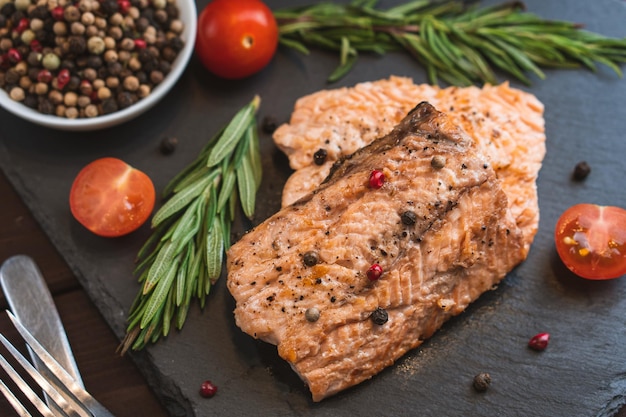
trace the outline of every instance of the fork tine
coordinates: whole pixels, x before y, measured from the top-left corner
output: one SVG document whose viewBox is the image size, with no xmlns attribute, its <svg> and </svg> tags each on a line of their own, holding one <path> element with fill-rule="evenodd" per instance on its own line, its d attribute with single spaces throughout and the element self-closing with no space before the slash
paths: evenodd
<svg viewBox="0 0 626 417">
<path fill-rule="evenodd" d="M 6 311 L 9 317 L 18 331 L 31 349 L 42 362 L 58 379 L 64 386 L 63 388 L 74 397 L 95 416 L 102 417 L 115 417 L 108 410 L 76 382 L 67 372 L 48 352 L 36 339 L 16 318 L 10 311 Z"/>
<path fill-rule="evenodd" d="M 36 408 L 44 417 L 56 417 L 53 413 L 30 387 L 13 367 L 6 360 L 1 354 L 0 356 L 0 365 L 15 383 L 18 387 Z M 26 417 L 31 415 L 16 397 L 8 388 L 1 380 L 1 391 L 20 416 Z"/>
<path fill-rule="evenodd" d="M 31 364 L 1 333 L 0 336 L 0 341 L 22 367 L 42 389 L 68 416 L 87 417 L 91 417 L 77 402 L 70 398 L 66 398 L 53 387 Z M 0 355 L 0 364 L 13 379 L 19 387 L 27 396 L 36 407 L 38 402 L 45 406 L 41 400 L 32 390 L 28 385 L 2 355 Z M 29 395 L 32 391 L 33 397 Z M 15 379 L 15 375 L 19 380 Z M 54 415 L 54 413 L 48 415 Z"/>
<path fill-rule="evenodd" d="M 24 406 L 10 390 L 2 380 L 0 380 L 0 390 L 7 400 L 18 414 L 21 417 L 33 417 Z"/>
</svg>

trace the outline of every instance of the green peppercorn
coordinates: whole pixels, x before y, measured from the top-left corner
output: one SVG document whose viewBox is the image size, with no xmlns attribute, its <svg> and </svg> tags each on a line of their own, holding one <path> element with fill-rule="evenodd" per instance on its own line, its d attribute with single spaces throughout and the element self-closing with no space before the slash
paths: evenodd
<svg viewBox="0 0 626 417">
<path fill-rule="evenodd" d="M 58 69 L 60 65 L 61 61 L 59 57 L 56 54 L 52 53 L 48 53 L 44 55 L 42 59 L 42 63 L 43 67 L 47 69 L 52 71 Z"/>
<path fill-rule="evenodd" d="M 446 162 L 446 158 L 442 156 L 438 155 L 436 155 L 432 158 L 431 162 L 431 166 L 436 169 L 440 169 L 444 167 L 445 167 Z"/>
<path fill-rule="evenodd" d="M 305 316 L 306 320 L 310 322 L 314 322 L 318 321 L 320 317 L 320 313 L 319 309 L 315 307 L 310 307 L 312 308 L 308 308 L 305 312 Z"/>
<path fill-rule="evenodd" d="M 94 37 L 89 38 L 87 42 L 87 48 L 89 52 L 95 55 L 99 55 L 103 53 L 105 49 L 105 44 L 104 40 L 100 37 L 96 36 L 92 36 Z"/>
<path fill-rule="evenodd" d="M 28 45 L 36 38 L 34 30 L 28 29 L 23 32 L 22 33 L 20 37 L 21 41 L 26 45 Z"/>
<path fill-rule="evenodd" d="M 15 8 L 18 10 L 26 11 L 30 6 L 31 5 L 31 1 L 29 0 L 15 0 Z"/>
</svg>

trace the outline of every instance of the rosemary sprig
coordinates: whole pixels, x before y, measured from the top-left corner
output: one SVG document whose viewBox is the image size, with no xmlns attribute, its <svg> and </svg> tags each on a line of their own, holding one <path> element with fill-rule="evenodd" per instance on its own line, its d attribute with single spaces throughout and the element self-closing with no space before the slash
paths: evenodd
<svg viewBox="0 0 626 417">
<path fill-rule="evenodd" d="M 340 63 L 328 78 L 329 83 L 336 81 L 349 72 L 356 62 L 359 52 L 374 52 L 379 54 L 404 49 L 425 67 L 431 83 L 437 84 L 440 78 L 451 85 L 465 86 L 478 82 L 496 83 L 495 69 L 499 69 L 526 84 L 531 84 L 530 73 L 541 79 L 546 77 L 540 67 L 567 68 L 586 67 L 594 72 L 598 63 L 608 66 L 621 77 L 622 73 L 618 64 L 626 61 L 626 39 L 613 39 L 581 29 L 580 25 L 566 21 L 546 20 L 525 11 L 523 2 L 515 1 L 489 7 L 468 6 L 461 0 L 414 0 L 385 10 L 375 9 L 376 0 L 354 0 L 346 5 L 326 3 L 274 11 L 279 27 L 281 44 L 307 54 L 310 46 L 339 51 Z"/>
<path fill-rule="evenodd" d="M 240 110 L 227 125 L 214 136 L 201 151 L 197 159 L 175 176 L 165 188 L 163 194 L 166 201 L 152 218 L 153 233 L 138 253 L 135 272 L 142 287 L 130 309 L 126 335 L 120 347 L 122 355 L 129 349 L 138 350 L 168 334 L 173 323 L 178 330 L 182 328 L 192 299 L 197 298 L 203 308 L 205 304 L 206 297 L 220 275 L 225 251 L 230 245 L 230 227 L 235 217 L 238 201 L 248 219 L 254 215 L 256 193 L 261 181 L 262 171 L 255 115 L 261 101 L 257 95 L 251 102 Z"/>
</svg>

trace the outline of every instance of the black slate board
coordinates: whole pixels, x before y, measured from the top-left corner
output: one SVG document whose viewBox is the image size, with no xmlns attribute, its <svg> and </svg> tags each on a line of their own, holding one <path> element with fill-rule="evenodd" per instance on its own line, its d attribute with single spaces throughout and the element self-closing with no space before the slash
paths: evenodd
<svg viewBox="0 0 626 417">
<path fill-rule="evenodd" d="M 595 73 L 584 71 L 547 71 L 547 81 L 535 80 L 531 88 L 512 83 L 537 95 L 546 107 L 547 155 L 538 181 L 541 215 L 540 228 L 528 260 L 514 270 L 496 290 L 484 295 L 464 313 L 450 321 L 429 341 L 371 380 L 318 404 L 312 403 L 308 391 L 270 345 L 255 341 L 237 329 L 232 318 L 233 302 L 221 278 L 204 311 L 193 307 L 183 331 L 133 356 L 173 416 L 243 415 L 314 416 L 389 415 L 504 416 L 534 415 L 551 416 L 611 416 L 626 402 L 626 281 L 589 282 L 573 276 L 561 264 L 554 251 L 552 231 L 559 214 L 573 203 L 588 202 L 626 207 L 625 181 L 626 82 L 604 67 Z M 138 289 L 132 270 L 134 255 L 150 232 L 146 226 L 128 237 L 106 240 L 90 234 L 73 220 L 66 202 L 72 180 L 80 168 L 97 157 L 116 156 L 147 172 L 159 189 L 196 155 L 206 139 L 257 93 L 263 98 L 259 119 L 269 114 L 286 122 L 297 98 L 323 88 L 336 87 L 397 75 L 410 76 L 417 82 L 426 82 L 424 71 L 405 55 L 362 56 L 355 70 L 339 83 L 329 86 L 324 80 L 336 63 L 336 55 L 319 52 L 307 57 L 282 49 L 265 71 L 245 81 L 227 82 L 209 76 L 194 58 L 174 90 L 157 106 L 139 118 L 118 127 L 92 133 L 65 133 L 32 125 L 0 110 L 0 165 L 120 339 L 124 335 L 126 313 Z M 613 37 L 626 37 L 626 2 L 619 0 L 585 1 L 527 0 L 528 10 L 547 18 L 556 18 L 584 23 L 588 29 Z M 264 179 L 257 209 L 258 223 L 278 209 L 281 187 L 291 171 L 267 135 L 262 137 Z M 527 338 L 540 331 L 549 331 L 553 338 L 547 351 L 539 354 L 526 348 Z M 587 159 L 594 171 L 584 183 L 573 183 L 569 177 L 576 162 Z M 472 376 L 483 371 L 491 373 L 494 382 L 486 393 L 478 394 L 471 387 Z M 180 144 L 175 154 L 165 157 L 158 152 L 159 140 L 168 135 L 179 137 Z M 220 393 L 210 401 L 200 397 L 197 390 L 205 378 L 219 384 Z M 273 8 L 297 3 L 277 0 L 266 2 Z M 196 3 L 201 10 L 207 0 Z M 386 0 L 382 6 L 398 3 Z"/>
</svg>

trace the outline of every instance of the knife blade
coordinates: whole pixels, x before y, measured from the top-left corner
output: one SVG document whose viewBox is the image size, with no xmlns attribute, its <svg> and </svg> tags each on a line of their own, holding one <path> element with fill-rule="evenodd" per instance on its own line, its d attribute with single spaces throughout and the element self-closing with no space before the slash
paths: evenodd
<svg viewBox="0 0 626 417">
<path fill-rule="evenodd" d="M 0 283 L 11 310 L 20 322 L 40 341 L 42 345 L 84 389 L 84 384 L 81 377 L 66 334 L 54 301 L 40 270 L 32 258 L 24 255 L 16 255 L 6 260 L 0 268 Z M 35 367 L 42 373 L 50 373 L 47 369 L 29 348 L 29 353 Z"/>
</svg>

